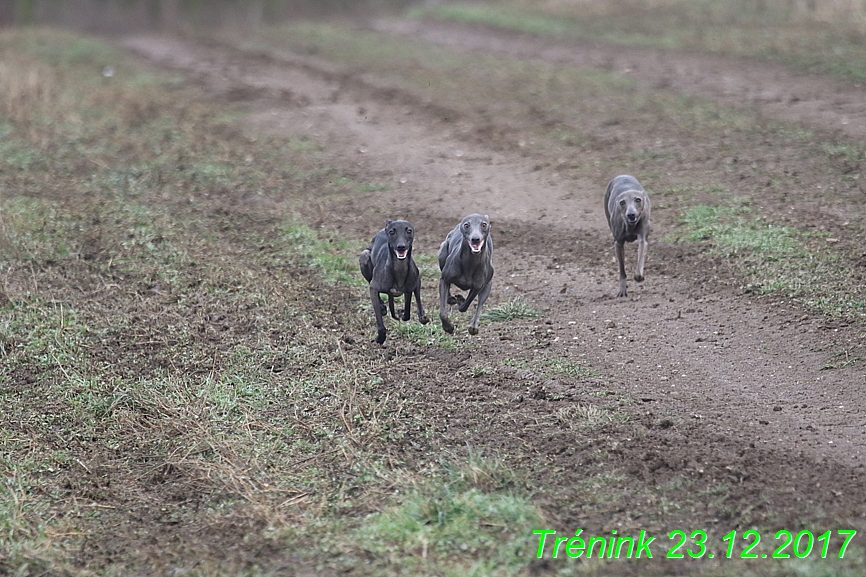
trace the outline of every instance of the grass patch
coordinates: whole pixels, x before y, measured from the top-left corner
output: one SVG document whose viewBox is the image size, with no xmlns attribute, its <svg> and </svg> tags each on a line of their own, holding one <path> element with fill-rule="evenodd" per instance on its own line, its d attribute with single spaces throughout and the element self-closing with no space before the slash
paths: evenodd
<svg viewBox="0 0 866 577">
<path fill-rule="evenodd" d="M 745 254 L 757 254 L 768 262 L 772 262 L 784 257 L 805 257 L 806 253 L 802 249 L 802 239 L 800 233 L 792 227 L 776 226 L 762 217 L 752 218 L 750 208 L 743 206 L 731 208 L 703 205 L 698 205 L 687 209 L 681 220 L 688 232 L 684 240 L 692 242 L 710 240 L 725 252 L 725 256 L 735 256 Z"/>
<path fill-rule="evenodd" d="M 459 342 L 453 335 L 446 333 L 438 322 L 438 318 L 425 325 L 419 324 L 413 310 L 413 315 L 409 322 L 397 321 L 390 322 L 390 329 L 399 335 L 420 346 L 433 346 L 448 350 L 457 350 Z"/>
<path fill-rule="evenodd" d="M 539 372 L 551 377 L 566 377 L 585 378 L 598 377 L 597 373 L 583 361 L 576 361 L 566 358 L 558 357 L 551 359 L 540 358 L 529 360 L 506 358 L 502 360 L 502 364 L 524 370 L 529 370 Z"/>
<path fill-rule="evenodd" d="M 517 575 L 525 572 L 532 559 L 532 542 L 527 538 L 543 521 L 541 513 L 515 486 L 514 475 L 498 461 L 485 459 L 473 454 L 466 463 L 445 465 L 436 479 L 415 486 L 400 504 L 368 518 L 356 534 L 365 549 L 388 561 L 388 566 L 399 567 L 402 574 L 425 575 Z"/>
<path fill-rule="evenodd" d="M 558 2 L 450 3 L 418 7 L 408 11 L 411 17 L 448 20 L 468 24 L 478 24 L 522 32 L 555 37 L 587 38 L 621 45 L 684 50 L 698 50 L 741 56 L 759 57 L 811 72 L 818 72 L 860 81 L 866 78 L 866 41 L 863 36 L 866 8 L 843 3 L 819 3 L 810 9 L 808 3 L 794 3 L 778 0 L 755 2 L 748 0 L 719 0 L 652 2 L 641 0 L 614 0 L 605 2 L 582 2 L 578 4 Z"/>
<path fill-rule="evenodd" d="M 609 411 L 605 410 L 593 405 L 586 405 L 577 403 L 560 409 L 555 415 L 556 419 L 561 426 L 580 429 L 585 428 L 593 428 L 614 421 L 615 415 Z"/>
<path fill-rule="evenodd" d="M 495 4 L 491 3 L 471 4 L 450 3 L 441 5 L 416 6 L 407 11 L 407 16 L 411 18 L 435 18 L 454 21 L 464 24 L 479 24 L 534 34 L 566 37 L 579 35 L 584 31 L 580 20 L 573 18 L 559 18 L 547 15 L 542 12 L 528 10 L 519 5 L 502 3 Z"/>
<path fill-rule="evenodd" d="M 542 315 L 530 305 L 523 296 L 515 296 L 505 303 L 500 304 L 494 307 L 490 307 L 482 312 L 481 318 L 491 322 L 503 322 L 520 319 L 531 318 L 536 318 Z"/>
<path fill-rule="evenodd" d="M 719 206 L 697 205 L 686 210 L 681 220 L 686 234 L 679 239 L 691 242 L 710 242 L 712 254 L 729 259 L 746 277 L 745 291 L 757 294 L 780 294 L 794 299 L 807 307 L 829 316 L 864 317 L 866 296 L 856 283 L 847 284 L 856 274 L 845 255 L 833 249 L 822 234 L 806 234 L 792 227 L 776 225 L 764 217 L 754 217 L 750 205 L 741 203 L 734 206 Z"/>
<path fill-rule="evenodd" d="M 850 350 L 844 349 L 835 353 L 821 366 L 821 370 L 832 370 L 845 368 L 853 366 L 859 362 L 866 360 L 866 356 L 858 355 L 852 355 Z"/>
<path fill-rule="evenodd" d="M 579 361 L 574 361 L 564 358 L 556 358 L 548 361 L 547 364 L 554 374 L 578 377 L 597 377 L 598 375 L 592 368 L 587 366 L 585 362 Z"/>
<path fill-rule="evenodd" d="M 356 242 L 352 242 L 339 236 L 317 231 L 302 223 L 293 222 L 284 228 L 284 233 L 291 247 L 291 254 L 300 264 L 316 268 L 326 282 L 334 284 L 338 283 L 355 286 L 366 286 L 367 282 L 360 273 L 358 262 L 358 255 L 360 251 Z"/>
</svg>

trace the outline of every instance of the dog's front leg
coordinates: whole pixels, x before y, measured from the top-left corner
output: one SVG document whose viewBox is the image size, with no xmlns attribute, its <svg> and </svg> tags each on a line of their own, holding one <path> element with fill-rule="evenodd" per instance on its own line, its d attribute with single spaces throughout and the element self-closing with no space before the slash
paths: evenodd
<svg viewBox="0 0 866 577">
<path fill-rule="evenodd" d="M 449 319 L 448 312 L 448 300 L 450 289 L 450 284 L 444 279 L 440 279 L 439 287 L 440 299 L 440 319 L 443 330 L 447 333 L 451 334 L 455 330 Z"/>
<path fill-rule="evenodd" d="M 468 331 L 471 335 L 478 335 L 478 324 L 482 310 L 483 305 L 486 301 L 491 291 L 492 285 L 492 280 L 484 286 L 478 294 L 478 300 L 475 312 Z"/>
<path fill-rule="evenodd" d="M 424 312 L 422 303 L 421 298 L 421 284 L 419 280 L 414 289 L 414 293 L 417 305 L 418 313 L 418 319 L 421 324 L 425 324 L 429 323 L 429 319 Z M 408 305 L 407 307 L 407 315 L 408 313 Z"/>
<path fill-rule="evenodd" d="M 644 267 L 646 255 L 647 253 L 648 243 L 644 235 L 638 236 L 638 249 L 637 266 L 636 266 L 634 278 L 636 282 L 643 282 L 644 278 Z"/>
<path fill-rule="evenodd" d="M 380 345 L 384 343 L 386 339 L 386 331 L 383 319 L 383 313 L 385 309 L 385 305 L 379 295 L 378 289 L 371 286 L 370 289 L 371 300 L 375 315 L 378 332 L 377 334 L 376 341 Z"/>
<path fill-rule="evenodd" d="M 411 306 L 412 296 L 413 292 L 404 292 L 404 304 L 405 304 L 402 316 L 402 320 L 406 321 L 410 320 Z"/>
<path fill-rule="evenodd" d="M 624 243 L 615 242 L 615 252 L 619 267 L 620 289 L 618 297 L 627 297 L 627 284 L 624 263 Z"/>
</svg>

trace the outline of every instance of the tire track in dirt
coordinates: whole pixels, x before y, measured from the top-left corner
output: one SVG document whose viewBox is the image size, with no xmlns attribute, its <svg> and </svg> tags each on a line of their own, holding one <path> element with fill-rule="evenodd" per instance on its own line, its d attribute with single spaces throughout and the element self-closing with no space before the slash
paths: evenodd
<svg viewBox="0 0 866 577">
<path fill-rule="evenodd" d="M 560 358 L 589 361 L 607 388 L 643 404 L 636 410 L 648 422 L 666 421 L 691 448 L 664 448 L 720 463 L 731 462 L 731 447 L 778 457 L 777 482 L 785 486 L 792 471 L 849 495 L 862 483 L 839 474 L 839 470 L 861 471 L 866 458 L 866 418 L 861 411 L 862 369 L 820 371 L 831 349 L 843 348 L 858 338 L 859 330 L 795 312 L 781 299 L 749 299 L 723 265 L 705 258 L 697 249 L 657 241 L 650 247 L 645 284 L 630 283 L 631 299 L 613 299 L 617 281 L 600 199 L 605 183 L 556 179 L 549 170 L 534 170 L 535 160 L 461 139 L 466 119 L 442 118 L 443 111 L 394 89 L 306 57 L 291 55 L 270 57 L 177 38 L 139 36 L 126 39 L 122 45 L 162 65 L 188 74 L 212 96 L 253 105 L 248 129 L 288 135 L 307 134 L 322 143 L 335 165 L 356 171 L 364 178 L 392 183 L 392 191 L 366 195 L 337 212 L 322 214 L 322 221 L 362 239 L 370 235 L 385 217 L 410 216 L 420 230 L 416 243 L 424 252 L 434 252 L 441 238 L 463 214 L 476 210 L 491 213 L 497 245 L 493 302 L 521 293 L 546 313 L 545 320 L 533 329 L 532 344 Z M 516 343 L 502 340 L 503 330 L 483 325 L 477 359 L 499 367 Z M 531 381 L 520 385 L 543 398 L 545 384 Z M 434 290 L 427 286 L 424 301 L 435 302 Z M 538 410 L 550 413 L 558 406 L 549 402 Z M 488 387 L 478 384 L 476 392 L 489 395 Z"/>
</svg>

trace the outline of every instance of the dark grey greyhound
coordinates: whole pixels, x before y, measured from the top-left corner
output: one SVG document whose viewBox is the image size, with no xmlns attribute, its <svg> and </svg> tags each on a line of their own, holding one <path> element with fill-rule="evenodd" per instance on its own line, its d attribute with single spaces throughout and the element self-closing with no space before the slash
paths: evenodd
<svg viewBox="0 0 866 577">
<path fill-rule="evenodd" d="M 473 335 L 478 333 L 478 323 L 482 308 L 491 290 L 494 271 L 492 262 L 493 240 L 490 234 L 490 225 L 488 215 L 472 214 L 463 219 L 447 236 L 439 249 L 438 258 L 441 275 L 439 288 L 440 298 L 440 318 L 443 329 L 448 333 L 453 333 L 454 328 L 448 317 L 448 304 L 457 304 L 459 312 L 465 312 L 477 295 L 478 299 L 476 310 L 468 330 Z M 451 296 L 451 284 L 469 292 L 465 298 L 461 295 Z"/>
<path fill-rule="evenodd" d="M 620 273 L 620 288 L 618 297 L 627 297 L 627 286 L 624 262 L 624 243 L 638 241 L 638 256 L 634 276 L 635 281 L 640 282 L 644 281 L 644 267 L 648 245 L 647 238 L 650 232 L 650 220 L 651 204 L 648 195 L 636 178 L 629 175 L 620 175 L 611 180 L 605 193 L 604 206 L 609 227 L 615 242 L 615 251 Z"/>
<path fill-rule="evenodd" d="M 402 319 L 407 322 L 410 318 L 412 293 L 414 293 L 417 303 L 419 321 L 425 325 L 430 321 L 424 312 L 420 296 L 421 284 L 419 271 L 412 257 L 412 248 L 414 229 L 411 223 L 405 220 L 393 221 L 387 219 L 385 228 L 379 231 L 372 240 L 370 246 L 363 250 L 359 256 L 359 262 L 362 275 L 370 284 L 370 295 L 378 329 L 376 340 L 377 344 L 383 344 L 387 338 L 383 318 L 386 311 L 385 305 L 380 296 L 383 293 L 388 295 L 388 305 L 392 318 L 399 320 L 394 307 L 394 296 L 404 295 L 405 303 Z"/>
</svg>

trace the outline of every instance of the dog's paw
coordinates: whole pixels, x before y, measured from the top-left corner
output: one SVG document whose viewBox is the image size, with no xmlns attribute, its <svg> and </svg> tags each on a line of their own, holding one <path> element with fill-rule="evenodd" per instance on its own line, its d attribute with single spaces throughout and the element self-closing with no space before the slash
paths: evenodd
<svg viewBox="0 0 866 577">
<path fill-rule="evenodd" d="M 644 277 L 643 275 L 635 274 L 634 279 L 635 281 L 639 283 L 644 281 Z"/>
<path fill-rule="evenodd" d="M 451 334 L 454 332 L 454 328 L 451 322 L 447 320 L 442 319 L 442 327 L 445 332 L 449 334 Z"/>
<path fill-rule="evenodd" d="M 402 315 L 401 320 L 404 321 L 409 321 L 411 317 L 410 313 L 408 312 L 406 312 Z"/>
<path fill-rule="evenodd" d="M 429 323 L 430 321 L 429 317 L 425 315 L 423 315 L 419 317 L 419 321 L 420 323 L 425 325 Z"/>
<path fill-rule="evenodd" d="M 376 338 L 376 342 L 380 345 L 381 345 L 385 342 L 386 338 L 386 331 L 384 330 L 380 330 L 382 331 L 379 331 Z"/>
<path fill-rule="evenodd" d="M 477 335 L 479 331 L 477 327 L 471 326 L 468 329 L 469 334 L 472 335 Z"/>
<path fill-rule="evenodd" d="M 622 290 L 618 293 L 617 297 L 620 298 L 624 298 L 628 296 L 627 292 L 626 290 Z"/>
</svg>

